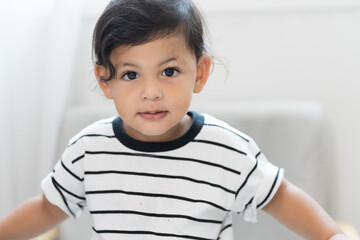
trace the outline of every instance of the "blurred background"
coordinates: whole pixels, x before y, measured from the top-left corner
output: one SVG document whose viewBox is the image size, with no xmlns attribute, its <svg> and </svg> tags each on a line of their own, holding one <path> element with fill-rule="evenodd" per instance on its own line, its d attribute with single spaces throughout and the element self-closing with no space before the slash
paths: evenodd
<svg viewBox="0 0 360 240">
<path fill-rule="evenodd" d="M 359 231 L 360 193 L 360 160 L 357 152 L 360 147 L 360 2 L 356 0 L 220 0 L 197 0 L 207 18 L 214 51 L 229 70 L 217 64 L 204 92 L 194 98 L 199 103 L 208 101 L 307 100 L 319 102 L 324 106 L 334 141 L 332 152 L 336 153 L 336 170 L 333 176 L 331 214 L 336 219 L 353 223 Z M 98 104 L 105 101 L 96 87 L 92 70 L 91 47 L 92 32 L 95 23 L 108 1 L 100 0 L 0 0 L 0 181 L 0 216 L 29 197 L 40 192 L 40 181 L 52 168 L 55 161 L 61 122 L 64 111 L 70 106 L 81 104 Z"/>
</svg>

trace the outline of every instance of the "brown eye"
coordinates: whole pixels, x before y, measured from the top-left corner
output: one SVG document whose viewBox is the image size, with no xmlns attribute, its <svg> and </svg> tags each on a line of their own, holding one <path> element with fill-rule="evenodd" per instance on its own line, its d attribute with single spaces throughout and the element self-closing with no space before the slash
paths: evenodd
<svg viewBox="0 0 360 240">
<path fill-rule="evenodd" d="M 163 76 L 172 77 L 178 74 L 180 72 L 174 68 L 168 68 L 166 69 L 162 72 L 162 74 Z"/>
<path fill-rule="evenodd" d="M 139 74 L 135 72 L 128 72 L 126 73 L 121 77 L 127 80 L 133 80 L 139 77 Z"/>
</svg>

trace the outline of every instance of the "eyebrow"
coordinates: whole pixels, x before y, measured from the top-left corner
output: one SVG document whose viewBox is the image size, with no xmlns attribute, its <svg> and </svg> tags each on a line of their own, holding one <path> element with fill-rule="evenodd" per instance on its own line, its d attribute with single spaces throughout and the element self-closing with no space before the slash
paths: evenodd
<svg viewBox="0 0 360 240">
<path fill-rule="evenodd" d="M 138 65 L 132 63 L 126 62 L 122 62 L 124 63 L 119 63 L 115 65 L 115 69 L 116 68 L 120 66 L 122 67 L 129 66 L 140 68 Z M 175 57 L 172 57 L 160 63 L 160 66 L 172 61 L 176 61 L 179 60 Z M 182 62 L 184 61 L 179 61 Z"/>
<path fill-rule="evenodd" d="M 170 58 L 160 63 L 160 65 L 163 65 L 167 63 L 172 61 L 176 61 L 178 59 L 175 57 L 171 57 L 173 58 Z"/>
<path fill-rule="evenodd" d="M 122 66 L 130 66 L 139 68 L 140 67 L 135 64 L 130 63 L 126 62 L 125 62 L 121 64 L 116 65 L 119 66 L 119 65 Z"/>
</svg>

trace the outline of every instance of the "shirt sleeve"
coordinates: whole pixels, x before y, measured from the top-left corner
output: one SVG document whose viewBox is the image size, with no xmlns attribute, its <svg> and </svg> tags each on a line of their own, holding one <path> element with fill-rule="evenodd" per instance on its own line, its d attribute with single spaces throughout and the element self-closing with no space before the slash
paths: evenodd
<svg viewBox="0 0 360 240">
<path fill-rule="evenodd" d="M 85 155 L 82 147 L 80 141 L 78 141 L 68 145 L 68 146 L 56 164 L 53 171 L 44 178 L 41 184 L 42 191 L 50 203 L 57 206 L 70 216 L 76 218 L 81 215 L 86 204 L 85 197 L 84 183 L 83 159 Z"/>
<path fill-rule="evenodd" d="M 235 197 L 234 211 L 244 216 L 244 221 L 257 222 L 257 211 L 265 206 L 273 197 L 277 191 L 283 179 L 283 175 L 284 170 L 270 163 L 254 141 L 250 138 L 248 145 L 247 154 L 243 163 L 242 172 Z"/>
</svg>

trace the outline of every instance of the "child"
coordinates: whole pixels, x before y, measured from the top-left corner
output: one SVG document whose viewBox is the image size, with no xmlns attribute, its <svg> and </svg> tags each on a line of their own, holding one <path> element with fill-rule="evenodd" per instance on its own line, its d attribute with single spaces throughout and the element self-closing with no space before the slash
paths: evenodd
<svg viewBox="0 0 360 240">
<path fill-rule="evenodd" d="M 256 211 L 263 209 L 291 229 L 308 239 L 348 239 L 329 216 L 307 195 L 283 178 L 283 170 L 269 163 L 251 138 L 209 115 L 188 111 L 193 93 L 200 93 L 207 81 L 212 61 L 206 50 L 203 35 L 203 22 L 201 16 L 190 0 L 113 0 L 107 7 L 98 21 L 94 30 L 93 45 L 96 61 L 94 71 L 104 95 L 113 100 L 119 116 L 99 121 L 89 126 L 71 139 L 67 148 L 52 172 L 42 182 L 43 194 L 28 201 L 14 210 L 0 221 L 0 239 L 28 239 L 58 224 L 69 216 L 78 217 L 87 206 L 93 218 L 92 239 L 233 239 L 231 225 L 231 212 L 240 212 L 246 221 L 256 221 Z"/>
</svg>

